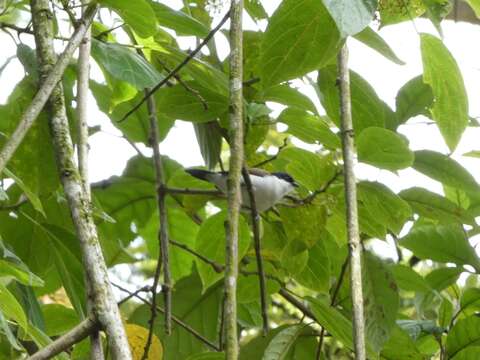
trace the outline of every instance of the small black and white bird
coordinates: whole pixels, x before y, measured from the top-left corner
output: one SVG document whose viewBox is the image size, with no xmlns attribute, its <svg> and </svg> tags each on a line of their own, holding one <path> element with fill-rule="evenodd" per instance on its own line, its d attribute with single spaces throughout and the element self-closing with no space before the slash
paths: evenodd
<svg viewBox="0 0 480 360">
<path fill-rule="evenodd" d="M 299 186 L 289 174 L 282 172 L 276 172 L 272 173 L 259 169 L 250 169 L 249 172 L 256 204 L 257 211 L 262 212 L 271 208 L 277 203 L 286 195 Z M 227 182 L 228 172 L 215 172 L 199 169 L 186 169 L 186 172 L 197 178 L 214 184 L 219 190 L 225 194 L 227 193 Z M 250 204 L 249 195 L 242 176 L 241 180 L 242 194 L 242 205 L 248 208 Z"/>
</svg>

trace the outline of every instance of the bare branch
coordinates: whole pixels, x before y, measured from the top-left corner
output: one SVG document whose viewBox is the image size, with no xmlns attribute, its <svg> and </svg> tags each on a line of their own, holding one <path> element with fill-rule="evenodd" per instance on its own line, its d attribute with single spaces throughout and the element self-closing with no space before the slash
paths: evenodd
<svg viewBox="0 0 480 360">
<path fill-rule="evenodd" d="M 242 89 L 243 69 L 242 64 L 243 60 L 242 41 L 243 43 L 242 22 L 243 0 L 236 0 L 231 2 L 230 12 L 231 16 L 230 35 L 230 75 L 229 122 L 230 156 L 229 169 L 227 181 L 227 212 L 228 216 L 225 225 L 226 238 L 225 297 L 225 360 L 234 360 L 238 359 L 239 349 L 237 331 L 237 299 L 236 294 L 238 274 L 238 252 L 239 220 L 241 201 L 241 190 L 240 186 L 241 172 L 244 163 L 243 132 L 243 102 Z"/>
<path fill-rule="evenodd" d="M 74 52 L 81 42 L 95 15 L 97 10 L 97 4 L 92 4 L 87 8 L 83 17 L 80 21 L 65 49 L 58 59 L 56 63 L 49 71 L 43 79 L 42 84 L 28 108 L 24 111 L 17 127 L 8 140 L 0 152 L 0 175 L 10 159 L 43 108 L 53 90 L 61 78 Z"/>
<path fill-rule="evenodd" d="M 49 120 L 59 173 L 72 218 L 81 247 L 86 275 L 92 291 L 95 316 L 106 331 L 113 358 L 127 360 L 131 359 L 130 349 L 115 299 L 108 278 L 107 268 L 104 260 L 92 214 L 92 210 L 75 162 L 73 146 L 67 117 L 62 83 L 58 82 L 52 91 L 49 103 L 50 116 Z M 43 83 L 51 73 L 51 68 L 55 66 L 56 58 L 53 45 L 53 23 L 48 0 L 31 0 L 32 17 L 34 28 L 40 74 L 40 78 Z M 86 11 L 91 11 L 94 15 L 96 7 L 88 7 Z"/>
<path fill-rule="evenodd" d="M 350 276 L 353 310 L 353 329 L 356 359 L 361 360 L 366 360 L 365 331 L 363 297 L 362 284 L 361 245 L 359 233 L 356 187 L 356 182 L 354 170 L 354 132 L 352 123 L 351 104 L 349 71 L 348 66 L 348 49 L 346 43 L 342 48 L 338 56 L 338 76 L 340 96 L 340 111 L 341 123 L 342 145 L 344 164 L 344 175 L 347 227 L 348 241 L 350 256 Z"/>
<path fill-rule="evenodd" d="M 28 358 L 28 360 L 45 360 L 50 359 L 64 351 L 68 349 L 75 344 L 78 343 L 94 332 L 99 330 L 100 326 L 98 322 L 93 316 L 88 317 L 79 324 L 73 328 L 67 333 L 58 338 L 43 348 L 38 351 Z"/>
</svg>

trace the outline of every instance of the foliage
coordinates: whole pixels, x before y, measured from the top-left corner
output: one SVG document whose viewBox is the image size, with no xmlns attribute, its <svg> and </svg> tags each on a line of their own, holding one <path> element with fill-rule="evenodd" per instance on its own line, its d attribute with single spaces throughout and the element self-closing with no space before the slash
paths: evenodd
<svg viewBox="0 0 480 360">
<path fill-rule="evenodd" d="M 244 86 L 246 162 L 250 165 L 260 164 L 267 171 L 287 171 L 300 186 L 295 194 L 261 216 L 260 225 L 269 317 L 278 326 L 263 337 L 258 334 L 262 324 L 258 279 L 248 211 L 241 215 L 239 240 L 238 325 L 242 332 L 240 359 L 312 359 L 322 337 L 322 359 L 352 358 L 352 308 L 346 260 L 348 255 L 341 153 L 340 113 L 335 56 L 349 35 L 398 66 L 404 64 L 376 29 L 369 26 L 377 15 L 383 27 L 426 14 L 438 27 L 448 8 L 443 1 L 352 0 L 348 1 L 283 0 L 271 15 L 266 10 L 267 0 L 245 0 L 245 10 L 257 24 L 267 24 L 264 33 L 260 29 L 244 31 Z M 479 183 L 453 156 L 426 149 L 414 151 L 401 130 L 404 125 L 416 126 L 413 118 L 432 120 L 452 153 L 457 147 L 463 134 L 475 125 L 468 115 L 468 99 L 460 68 L 440 37 L 419 33 L 423 71 L 398 89 L 394 110 L 358 72 L 350 71 L 352 111 L 358 162 L 399 175 L 402 191 L 396 192 L 379 181 L 359 180 L 357 188 L 363 256 L 363 279 L 369 359 L 480 359 L 480 294 L 479 285 L 480 261 L 471 239 L 480 232 L 475 219 L 480 215 Z M 221 359 L 224 353 L 211 349 L 221 342 L 223 318 L 223 270 L 225 259 L 225 198 L 207 194 L 171 193 L 166 196 L 168 223 L 159 225 L 153 162 L 149 156 L 137 155 L 129 159 L 122 174 L 92 184 L 93 211 L 107 265 L 125 281 L 125 267 L 134 274 L 134 287 L 151 278 L 159 252 L 158 227 L 168 225 L 173 289 L 173 315 L 187 327 L 175 323 L 171 336 L 164 334 L 162 315 L 157 316 L 149 359 Z M 66 332 L 85 318 L 87 309 L 81 253 L 57 173 L 45 112 L 41 114 L 4 172 L 0 189 L 0 358 L 16 358 Z M 161 82 L 189 53 L 183 45 L 194 37 L 204 39 L 217 21 L 215 6 L 226 12 L 219 2 L 202 0 L 185 1 L 183 9 L 171 9 L 169 1 L 99 0 L 103 18 L 93 25 L 92 59 L 101 73 L 90 80 L 90 92 L 98 108 L 130 143 L 150 146 L 148 111 L 144 106 L 122 122 L 122 116 L 142 99 L 145 89 Z M 228 142 L 228 57 L 220 59 L 215 48 L 221 32 L 154 95 L 161 140 L 173 136 L 170 131 L 177 121 L 192 122 L 206 167 L 219 170 Z M 26 73 L 0 108 L 0 151 L 35 93 L 38 75 L 34 49 L 19 43 L 16 55 Z M 133 297 L 121 306 L 134 356 L 140 360 L 149 329 L 150 306 Z M 163 155 L 162 160 L 167 188 L 213 190 L 212 186 L 187 174 L 183 165 Z M 0 5 L 0 29 L 12 32 L 30 22 L 30 11 L 25 1 L 7 1 Z M 74 139 L 76 70 L 74 60 L 62 78 Z M 417 171 L 443 186 L 443 193 L 434 192 L 421 182 L 408 187 L 402 177 L 404 169 Z M 54 0 L 58 37 L 68 37 L 73 29 L 61 1 Z M 398 259 L 385 259 L 376 252 L 375 239 L 396 244 Z M 69 355 L 73 359 L 86 358 L 88 342 L 80 342 Z M 300 79 L 307 79 L 319 98 L 310 98 L 299 89 Z M 464 156 L 479 157 L 480 149 L 474 149 Z M 468 2 L 478 14 L 480 4 L 474 0 Z M 288 293 L 303 305 L 288 301 Z M 466 282 L 458 282 L 460 275 L 468 275 Z M 322 328 L 330 336 L 319 335 Z M 142 49 L 144 58 L 133 48 Z M 158 306 L 164 307 L 159 293 Z M 272 148 L 279 152 L 271 158 Z"/>
</svg>

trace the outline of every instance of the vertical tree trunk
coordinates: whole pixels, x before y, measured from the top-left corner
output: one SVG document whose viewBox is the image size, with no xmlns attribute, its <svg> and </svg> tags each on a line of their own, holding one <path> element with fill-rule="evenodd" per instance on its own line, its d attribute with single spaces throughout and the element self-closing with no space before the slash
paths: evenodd
<svg viewBox="0 0 480 360">
<path fill-rule="evenodd" d="M 362 281 L 362 271 L 361 258 L 362 252 L 359 233 L 356 186 L 356 180 L 354 170 L 354 134 L 352 122 L 349 72 L 348 65 L 348 49 L 345 43 L 338 56 L 338 74 L 340 97 L 340 105 L 342 144 L 344 167 L 344 177 L 346 210 L 348 241 L 350 256 L 350 277 L 353 308 L 353 333 L 354 337 L 356 360 L 366 360 L 365 332 Z"/>
<path fill-rule="evenodd" d="M 242 62 L 243 58 L 242 49 L 242 20 L 243 0 L 232 0 L 230 14 L 231 23 L 230 28 L 230 120 L 229 136 L 230 140 L 230 162 L 227 183 L 228 217 L 226 229 L 226 254 L 225 287 L 226 301 L 225 305 L 226 355 L 226 360 L 236 360 L 238 356 L 237 313 L 236 291 L 238 274 L 238 239 L 239 215 L 241 200 L 240 183 L 243 160 L 243 109 L 242 86 L 243 75 Z"/>
<path fill-rule="evenodd" d="M 131 359 L 130 350 L 125 332 L 110 284 L 104 259 L 102 253 L 88 198 L 85 192 L 74 158 L 73 146 L 69 128 L 61 82 L 59 82 L 53 90 L 49 100 L 50 122 L 51 133 L 57 160 L 57 165 L 62 183 L 78 238 L 80 242 L 87 279 L 92 289 L 95 315 L 107 333 L 113 359 Z M 34 28 L 40 74 L 42 82 L 57 61 L 53 46 L 52 15 L 48 0 L 31 0 L 32 18 Z"/>
<path fill-rule="evenodd" d="M 89 149 L 88 140 L 88 115 L 87 117 L 89 84 L 90 64 L 91 30 L 89 26 L 86 32 L 84 38 L 79 47 L 79 55 L 77 65 L 77 107 L 78 121 L 77 125 L 78 139 L 77 151 L 78 157 L 78 163 L 79 171 L 84 190 L 90 204 L 91 204 L 91 199 L 89 181 L 88 153 Z M 97 330 L 90 335 L 90 360 L 103 360 L 104 358 L 100 332 Z M 93 297 L 93 292 L 91 284 L 86 279 L 88 313 L 92 313 L 94 308 Z M 82 0 L 83 5 L 88 5 L 89 0 Z"/>
</svg>

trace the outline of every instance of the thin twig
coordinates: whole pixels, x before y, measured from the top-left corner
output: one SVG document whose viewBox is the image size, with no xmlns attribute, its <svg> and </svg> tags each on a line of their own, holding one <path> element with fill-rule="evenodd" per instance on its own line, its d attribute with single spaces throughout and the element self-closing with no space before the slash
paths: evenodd
<svg viewBox="0 0 480 360">
<path fill-rule="evenodd" d="M 361 360 L 366 360 L 365 327 L 362 282 L 361 247 L 359 232 L 356 187 L 356 182 L 354 170 L 354 132 L 352 122 L 350 84 L 348 64 L 348 49 L 346 43 L 342 48 L 338 56 L 338 71 L 340 99 L 340 107 L 342 146 L 344 166 L 344 177 L 346 210 L 348 241 L 350 256 L 350 278 L 353 309 L 353 329 L 356 359 Z"/>
<path fill-rule="evenodd" d="M 11 135 L 2 149 L 0 153 L 0 175 L 10 159 L 43 108 L 53 90 L 61 78 L 74 52 L 82 40 L 97 11 L 97 4 L 93 4 L 86 9 L 85 13 L 68 43 L 65 49 L 47 75 L 43 80 L 42 85 L 37 92 L 34 98 L 22 115 L 17 127 Z"/>
<path fill-rule="evenodd" d="M 212 349 L 217 352 L 221 351 L 218 346 L 203 336 L 198 332 L 178 318 L 172 314 L 172 321 L 180 326 L 196 338 L 206 345 Z M 138 295 L 119 285 L 114 283 L 112 283 L 113 286 L 129 294 L 141 301 L 146 305 L 151 306 L 151 303 L 142 297 Z M 164 313 L 164 309 L 157 305 L 156 307 L 159 312 Z"/>
<path fill-rule="evenodd" d="M 254 165 L 253 167 L 261 167 L 272 161 L 274 161 L 279 156 L 281 152 L 288 144 L 288 137 L 286 137 L 285 139 L 284 137 L 283 143 L 278 149 L 277 153 L 271 157 Z"/>
<path fill-rule="evenodd" d="M 285 198 L 290 200 L 295 203 L 295 206 L 301 206 L 306 205 L 312 203 L 315 198 L 320 194 L 326 192 L 330 187 L 337 179 L 343 172 L 341 171 L 337 171 L 332 178 L 325 183 L 320 189 L 316 190 L 304 198 L 303 199 L 299 199 L 289 195 L 285 196 Z"/>
<path fill-rule="evenodd" d="M 186 251 L 187 252 L 195 256 L 204 262 L 212 267 L 215 272 L 220 273 L 226 268 L 222 265 L 206 257 L 192 249 L 186 245 L 178 242 L 174 240 L 170 239 L 169 242 L 171 244 Z"/>
<path fill-rule="evenodd" d="M 133 113 L 150 97 L 161 87 L 164 85 L 176 74 L 195 57 L 195 56 L 208 42 L 223 25 L 227 21 L 230 16 L 230 12 L 227 12 L 224 17 L 216 27 L 209 32 L 209 33 L 201 43 L 178 65 L 162 80 L 149 91 L 140 102 L 136 105 L 123 116 L 118 122 L 122 122 L 125 120 Z"/>
<path fill-rule="evenodd" d="M 164 299 L 165 313 L 164 311 L 165 319 L 164 325 L 166 335 L 170 335 L 171 331 L 171 289 L 172 283 L 170 271 L 168 237 L 168 227 L 167 210 L 165 200 L 166 194 L 164 190 L 165 185 L 164 176 L 164 172 L 160 153 L 158 131 L 157 115 L 154 99 L 149 96 L 147 103 L 150 127 L 150 143 L 154 154 L 153 158 L 155 171 L 157 193 L 157 205 L 159 213 L 159 220 L 158 239 L 160 252 L 157 261 L 152 288 L 152 295 L 151 316 L 149 322 L 149 332 L 142 359 L 143 360 L 147 359 L 151 342 L 153 337 L 154 325 L 157 310 L 156 301 L 157 288 L 162 267 L 163 265 L 163 278 L 162 291 Z M 149 89 L 145 89 L 145 93 L 148 94 Z"/>
<path fill-rule="evenodd" d="M 311 310 L 304 304 L 293 296 L 289 291 L 284 288 L 280 288 L 279 293 L 286 300 L 295 307 L 299 309 L 304 314 L 313 320 L 317 321 L 318 322 L 315 316 Z"/>
<path fill-rule="evenodd" d="M 130 293 L 125 297 L 118 302 L 118 306 L 120 306 L 124 303 L 142 292 L 150 292 L 151 290 L 151 286 L 145 285 L 147 286 L 142 287 L 131 293 Z M 113 285 L 115 286 L 114 283 Z"/>
<path fill-rule="evenodd" d="M 253 234 L 254 236 L 254 245 L 257 265 L 260 291 L 260 295 L 261 311 L 263 323 L 263 335 L 266 336 L 269 328 L 268 319 L 268 309 L 265 276 L 261 251 L 261 243 L 259 227 L 259 216 L 256 205 L 256 201 L 250 176 L 245 166 L 242 169 L 242 173 L 245 185 L 248 193 L 250 205 L 250 210 Z"/>
</svg>

